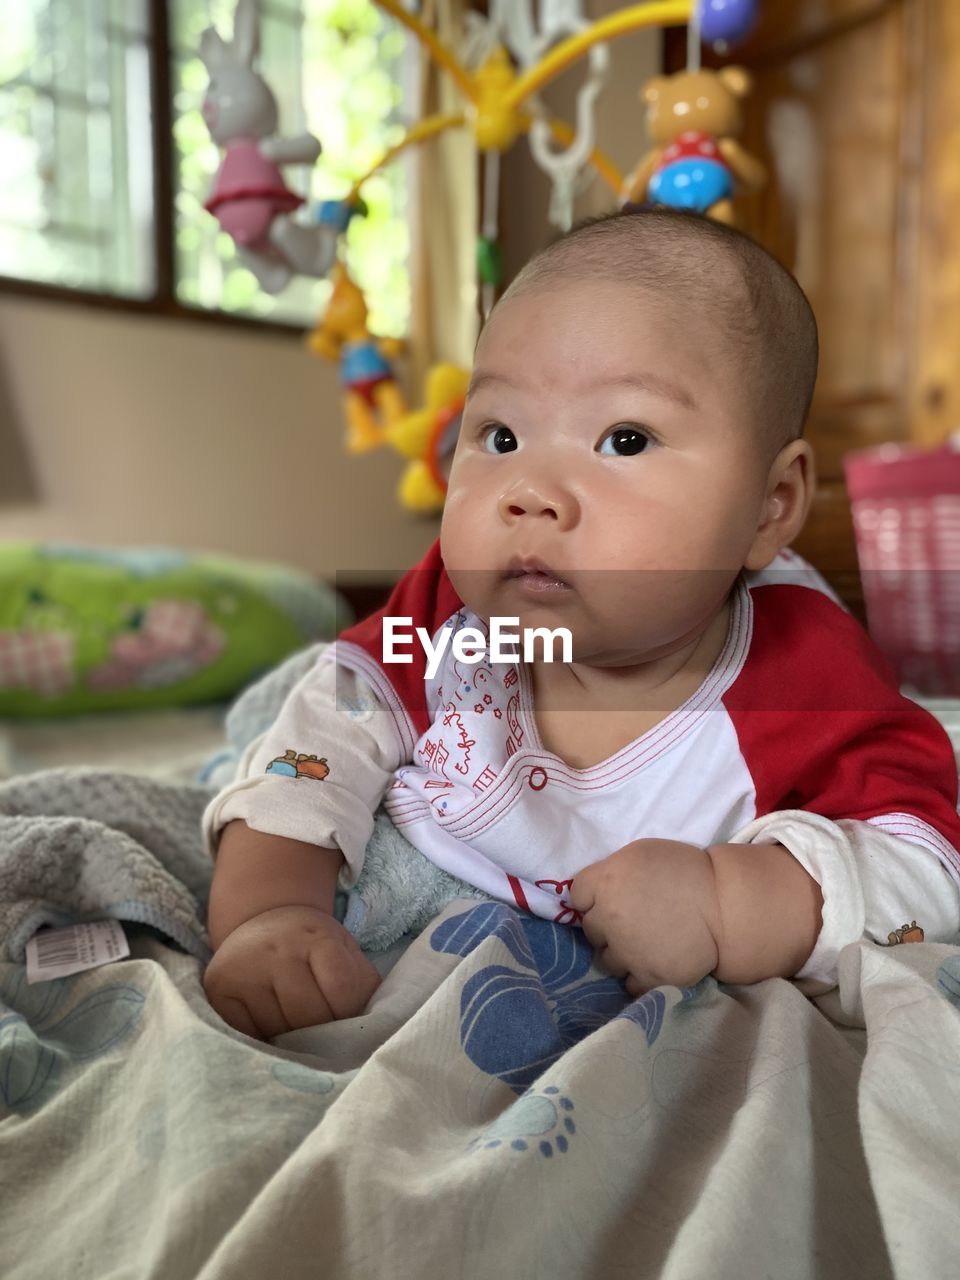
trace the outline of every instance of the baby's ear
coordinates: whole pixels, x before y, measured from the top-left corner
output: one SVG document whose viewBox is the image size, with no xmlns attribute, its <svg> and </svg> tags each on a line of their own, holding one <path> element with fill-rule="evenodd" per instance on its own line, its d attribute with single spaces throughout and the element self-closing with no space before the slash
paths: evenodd
<svg viewBox="0 0 960 1280">
<path fill-rule="evenodd" d="M 643 104 L 650 105 L 656 102 L 660 96 L 667 81 L 668 77 L 662 76 L 657 76 L 645 84 L 640 91 L 640 99 Z"/>
<path fill-rule="evenodd" d="M 234 56 L 241 66 L 251 66 L 258 51 L 259 37 L 259 18 L 257 0 L 238 0 L 235 16 L 233 44 Z"/>
<path fill-rule="evenodd" d="M 794 440 L 782 448 L 772 463 L 767 482 L 767 488 L 755 537 L 743 566 L 746 570 L 758 570 L 767 566 L 783 548 L 791 544 L 803 527 L 813 499 L 816 481 L 816 471 L 813 451 L 806 440 Z"/>
<path fill-rule="evenodd" d="M 717 72 L 718 77 L 728 90 L 737 97 L 744 97 L 751 91 L 753 83 L 752 76 L 745 68 L 734 66 L 725 66 Z"/>
<path fill-rule="evenodd" d="M 199 49 L 200 57 L 208 71 L 212 72 L 223 65 L 226 59 L 226 45 L 216 30 L 212 27 L 205 30 L 201 36 Z"/>
</svg>

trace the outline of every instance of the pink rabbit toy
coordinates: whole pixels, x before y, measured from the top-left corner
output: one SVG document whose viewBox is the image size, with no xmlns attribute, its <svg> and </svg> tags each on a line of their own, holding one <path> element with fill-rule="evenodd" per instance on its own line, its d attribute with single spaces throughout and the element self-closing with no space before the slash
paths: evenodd
<svg viewBox="0 0 960 1280">
<path fill-rule="evenodd" d="M 335 257 L 336 233 L 330 226 L 298 224 L 291 215 L 304 201 L 286 185 L 279 166 L 290 164 L 314 165 L 321 151 L 320 143 L 311 133 L 291 138 L 275 137 L 278 120 L 277 104 L 272 91 L 252 66 L 258 51 L 258 0 L 238 0 L 232 43 L 227 44 L 213 28 L 204 31 L 199 52 L 210 76 L 201 112 L 213 139 L 224 148 L 224 157 L 206 206 L 235 242 L 239 259 L 252 271 L 265 292 L 280 293 L 294 274 L 325 277 Z"/>
</svg>

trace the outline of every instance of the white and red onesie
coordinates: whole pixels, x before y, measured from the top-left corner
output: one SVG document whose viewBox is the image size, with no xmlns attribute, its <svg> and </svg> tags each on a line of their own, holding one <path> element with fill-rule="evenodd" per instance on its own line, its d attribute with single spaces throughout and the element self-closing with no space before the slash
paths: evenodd
<svg viewBox="0 0 960 1280">
<path fill-rule="evenodd" d="M 449 645 L 435 675 L 426 678 L 426 654 L 414 644 L 409 665 L 383 662 L 383 616 L 406 617 L 434 638 L 443 627 L 487 629 L 457 598 L 435 544 L 419 566 L 402 578 L 382 612 L 344 632 L 292 691 L 272 727 L 247 748 L 235 780 L 212 801 L 204 822 L 211 849 L 225 823 L 240 818 L 256 830 L 343 850 L 342 887 L 356 883 L 380 803 L 405 838 L 438 866 L 494 897 L 553 920 L 578 922 L 565 897 L 576 872 L 635 839 L 657 837 L 706 846 L 719 843 L 781 843 L 822 886 L 823 925 L 815 949 L 797 976 L 833 985 L 841 947 L 864 936 L 882 944 L 915 921 L 929 941 L 953 938 L 960 930 L 960 825 L 956 761 L 946 733 L 932 716 L 899 693 L 892 674 L 868 637 L 810 566 L 788 551 L 763 572 L 743 574 L 734 588 L 726 645 L 701 687 L 660 723 L 600 764 L 574 769 L 540 744 L 526 665 L 459 661 Z"/>
</svg>

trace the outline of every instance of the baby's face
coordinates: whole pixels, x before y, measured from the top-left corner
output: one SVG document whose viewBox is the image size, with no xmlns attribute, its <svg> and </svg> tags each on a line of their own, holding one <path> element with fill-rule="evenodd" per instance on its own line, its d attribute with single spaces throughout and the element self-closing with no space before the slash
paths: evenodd
<svg viewBox="0 0 960 1280">
<path fill-rule="evenodd" d="M 767 473 L 727 338 L 692 305 L 612 282 L 568 282 L 521 294 L 499 308 L 481 336 L 450 478 L 441 534 L 444 563 L 461 597 L 479 616 L 518 616 L 521 626 L 570 627 L 576 661 L 620 666 L 670 653 L 701 631 L 723 605 L 754 537 L 763 505 Z"/>
</svg>

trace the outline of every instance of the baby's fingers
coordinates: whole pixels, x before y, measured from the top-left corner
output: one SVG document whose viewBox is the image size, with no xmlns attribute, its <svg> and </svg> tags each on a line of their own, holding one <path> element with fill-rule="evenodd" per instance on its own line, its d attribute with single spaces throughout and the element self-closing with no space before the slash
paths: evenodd
<svg viewBox="0 0 960 1280">
<path fill-rule="evenodd" d="M 620 978 L 629 977 L 631 970 L 630 966 L 618 953 L 614 946 L 597 946 L 594 950 L 594 961 L 598 967 L 610 975 Z"/>
<path fill-rule="evenodd" d="M 573 909 L 582 914 L 586 914 L 594 907 L 596 899 L 597 876 L 593 867 L 589 866 L 578 872 L 570 886 L 567 898 L 568 903 Z"/>
<path fill-rule="evenodd" d="M 345 944 L 327 942 L 313 948 L 309 956 L 309 965 L 318 986 L 335 1019 L 354 1017 L 361 1013 L 380 984 L 380 975 L 350 936 L 346 935 Z"/>
<path fill-rule="evenodd" d="M 252 1034 L 257 1038 L 267 1040 L 292 1029 L 288 1022 L 273 987 L 259 986 L 244 993 L 243 1002 L 256 1029 Z"/>
<path fill-rule="evenodd" d="M 643 981 L 631 975 L 627 975 L 624 983 L 627 994 L 634 998 L 640 997 L 650 990 L 656 985 L 651 981 Z"/>
<path fill-rule="evenodd" d="M 244 1001 L 238 997 L 226 996 L 209 996 L 211 1006 L 222 1019 L 236 1030 L 255 1039 L 262 1039 L 261 1034 Z"/>
<path fill-rule="evenodd" d="M 214 981 L 205 984 L 206 993 L 211 1006 L 222 1019 L 235 1029 L 255 1039 L 266 1039 L 289 1029 L 274 992 L 266 987 L 235 986 L 231 983 L 230 988 L 217 976 Z"/>
<path fill-rule="evenodd" d="M 601 911 L 593 910 L 586 910 L 582 917 L 581 925 L 584 935 L 596 952 L 602 951 L 607 946 L 608 938 Z M 581 908 L 574 908 L 581 911 Z"/>
<path fill-rule="evenodd" d="M 204 971 L 202 983 L 207 999 L 214 1010 L 226 1023 L 242 1033 L 258 1039 L 263 1037 L 252 1003 L 248 999 L 250 992 L 249 986 L 238 978 L 232 966 L 224 963 L 222 955 L 218 952 Z"/>
<path fill-rule="evenodd" d="M 303 962 L 273 975 L 273 985 L 277 1001 L 287 1025 L 282 1030 L 291 1030 L 324 1024 L 334 1020 L 335 1016 L 308 963 Z"/>
</svg>

